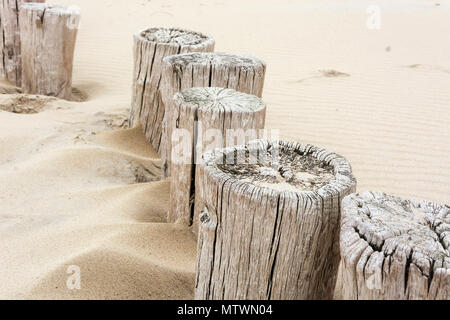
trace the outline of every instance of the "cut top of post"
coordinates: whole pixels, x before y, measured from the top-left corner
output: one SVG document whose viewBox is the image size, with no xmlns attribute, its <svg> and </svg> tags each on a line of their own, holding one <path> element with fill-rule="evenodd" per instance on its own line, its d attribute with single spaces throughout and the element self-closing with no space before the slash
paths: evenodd
<svg viewBox="0 0 450 320">
<path fill-rule="evenodd" d="M 80 15 L 80 10 L 78 6 L 69 6 L 57 5 L 46 3 L 37 3 L 29 2 L 31 3 L 26 3 L 22 4 L 21 8 L 33 11 L 45 11 L 46 14 L 61 15 L 67 15 L 74 16 Z"/>
<path fill-rule="evenodd" d="M 247 55 L 234 54 L 215 52 L 216 53 L 206 52 L 193 52 L 189 53 L 181 54 L 169 56 L 164 58 L 163 61 L 175 67 L 177 66 L 204 65 L 216 65 L 240 68 L 244 68 L 250 69 L 258 67 L 266 68 L 266 63 L 263 61 L 255 57 Z"/>
<path fill-rule="evenodd" d="M 311 199 L 343 191 L 356 185 L 356 181 L 351 172 L 351 166 L 343 157 L 329 152 L 324 149 L 310 145 L 303 145 L 293 142 L 256 140 L 245 146 L 240 146 L 218 150 L 204 154 L 203 158 L 206 170 L 213 176 L 226 179 L 231 183 L 244 184 L 249 184 L 259 188 L 269 189 L 276 193 L 310 193 Z"/>
<path fill-rule="evenodd" d="M 144 41 L 152 42 L 158 44 L 162 44 L 177 45 L 181 47 L 188 46 L 193 47 L 200 46 L 204 46 L 210 43 L 214 43 L 214 39 L 209 36 L 199 32 L 187 30 L 176 28 L 163 28 L 156 27 L 152 28 L 148 28 L 137 33 L 135 36 Z"/>
<path fill-rule="evenodd" d="M 201 111 L 210 112 L 218 111 L 234 113 L 248 113 L 257 112 L 263 110 L 266 106 L 262 100 L 255 96 L 236 91 L 237 90 L 214 87 L 198 87 L 194 88 L 186 89 L 174 95 L 174 101 L 186 107 Z"/>
<path fill-rule="evenodd" d="M 344 208 L 342 226 L 343 237 L 347 239 L 355 238 L 365 242 L 375 251 L 381 252 L 386 256 L 401 254 L 427 274 L 434 271 L 438 268 L 450 269 L 450 207 L 426 201 L 405 200 L 398 197 L 381 193 L 367 192 L 362 194 L 353 194 L 344 199 L 343 204 Z"/>
</svg>

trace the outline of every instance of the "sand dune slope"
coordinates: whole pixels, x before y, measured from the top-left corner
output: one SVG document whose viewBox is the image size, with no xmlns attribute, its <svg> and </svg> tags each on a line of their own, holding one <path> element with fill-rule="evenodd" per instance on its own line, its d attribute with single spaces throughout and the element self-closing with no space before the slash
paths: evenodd
<svg viewBox="0 0 450 320">
<path fill-rule="evenodd" d="M 142 135 L 140 128 L 119 130 L 127 114 L 126 108 L 109 110 L 102 103 L 82 102 L 70 102 L 32 95 L 6 94 L 0 97 L 0 103 L 6 111 L 0 113 L 3 120 L 1 142 L 3 151 L 0 158 L 0 230 L 1 234 L 0 249 L 0 298 L 123 299 L 156 299 L 193 297 L 195 242 L 188 229 L 164 223 L 167 209 L 169 181 L 161 181 L 159 160 Z M 66 282 L 70 275 L 70 266 L 77 266 L 81 272 L 81 290 L 68 290 Z"/>
<path fill-rule="evenodd" d="M 450 203 L 450 35 L 450 0 L 377 0 L 382 20 L 379 29 L 367 29 L 367 9 L 375 1 L 367 0 L 263 0 L 253 1 L 231 0 L 150 0 L 54 0 L 55 3 L 80 5 L 82 14 L 74 68 L 74 101 L 20 94 L 19 89 L 0 82 L 0 298 L 137 299 L 193 298 L 196 244 L 188 228 L 164 223 L 168 202 L 169 181 L 161 181 L 159 158 L 146 142 L 139 128 L 127 129 L 127 116 L 131 98 L 132 50 L 132 34 L 147 26 L 176 26 L 207 32 L 216 38 L 218 51 L 256 55 L 267 62 L 268 70 L 263 98 L 268 104 L 267 127 L 280 130 L 281 138 L 317 144 L 344 155 L 351 162 L 361 190 L 373 189 L 446 203 Z M 69 290 L 67 285 L 72 265 L 81 270 L 81 290 Z"/>
</svg>

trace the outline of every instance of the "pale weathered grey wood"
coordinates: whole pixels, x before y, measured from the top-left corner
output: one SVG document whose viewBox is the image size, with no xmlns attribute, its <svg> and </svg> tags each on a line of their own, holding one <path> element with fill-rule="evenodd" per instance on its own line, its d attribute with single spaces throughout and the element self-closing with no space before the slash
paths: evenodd
<svg viewBox="0 0 450 320">
<path fill-rule="evenodd" d="M 73 62 L 76 38 L 79 24 L 80 14 L 78 7 L 53 5 L 45 3 L 29 3 L 22 5 L 19 16 L 20 26 L 20 33 L 22 48 L 22 92 L 28 93 L 52 96 L 65 99 L 70 99 L 72 94 L 72 76 Z"/>
<path fill-rule="evenodd" d="M 131 128 L 137 124 L 139 119 L 146 138 L 158 152 L 161 139 L 163 116 L 164 118 L 164 105 L 161 100 L 162 64 L 163 58 L 171 55 L 196 51 L 197 52 L 209 52 L 214 50 L 215 42 L 213 38 L 198 32 L 174 28 L 150 28 L 134 34 L 134 66 L 132 96 L 132 101 L 129 120 Z"/>
<path fill-rule="evenodd" d="M 198 257 L 195 299 L 332 299 L 334 290 L 339 261 L 339 227 L 341 198 L 355 191 L 356 181 L 352 174 L 350 164 L 340 156 L 311 145 L 303 145 L 293 142 L 257 140 L 244 147 L 234 147 L 204 154 L 203 161 L 199 166 L 196 194 L 201 200 L 199 207 L 201 222 L 198 241 Z"/>
<path fill-rule="evenodd" d="M 175 95 L 173 115 L 177 117 L 176 126 L 173 131 L 179 138 L 174 144 L 173 152 L 172 175 L 170 197 L 170 209 L 168 215 L 168 222 L 174 222 L 178 221 L 188 225 L 192 225 L 195 194 L 195 183 L 196 165 L 202 153 L 208 150 L 236 144 L 233 133 L 238 134 L 244 144 L 259 137 L 260 129 L 264 129 L 266 108 L 262 100 L 255 96 L 229 89 L 210 87 L 186 89 Z"/>
<path fill-rule="evenodd" d="M 341 250 L 343 274 L 343 293 L 344 299 L 376 300 L 381 299 L 391 300 L 402 299 L 450 299 L 450 207 L 424 201 L 405 200 L 395 196 L 373 192 L 368 192 L 361 194 L 353 194 L 345 198 L 342 204 L 343 208 L 341 228 Z"/>
<path fill-rule="evenodd" d="M 22 4 L 29 2 L 45 2 L 45 0 L 0 0 L 0 34 L 1 38 L 0 43 L 0 77 L 4 78 L 19 87 L 21 86 L 21 57 L 20 53 L 21 51 L 19 29 L 19 11 Z"/>
<path fill-rule="evenodd" d="M 202 53 L 194 52 L 185 54 L 175 55 L 164 58 L 164 63 L 162 95 L 162 101 L 165 106 L 165 117 L 163 123 L 164 126 L 162 140 L 158 151 L 161 155 L 162 161 L 163 172 L 166 177 L 170 175 L 171 140 L 172 130 L 176 124 L 176 117 L 170 114 L 174 106 L 173 98 L 174 94 L 188 88 L 197 87 L 217 87 L 228 88 L 260 97 L 261 98 L 263 90 L 266 67 L 266 63 L 252 56 L 223 53 Z"/>
</svg>

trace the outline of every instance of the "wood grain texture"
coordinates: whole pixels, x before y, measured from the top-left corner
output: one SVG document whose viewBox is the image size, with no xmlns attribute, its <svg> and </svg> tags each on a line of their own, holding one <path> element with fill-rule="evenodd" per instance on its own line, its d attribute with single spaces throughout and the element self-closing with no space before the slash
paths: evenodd
<svg viewBox="0 0 450 320">
<path fill-rule="evenodd" d="M 341 238 L 341 254 L 343 261 L 343 294 L 345 299 L 371 300 L 376 299 L 396 300 L 437 299 L 450 299 L 450 207 L 424 201 L 405 200 L 398 197 L 382 193 L 368 192 L 361 194 L 353 194 L 344 199 Z"/>
<path fill-rule="evenodd" d="M 355 191 L 356 181 L 352 174 L 350 165 L 344 158 L 318 147 L 290 142 L 258 140 L 246 146 L 218 150 L 205 154 L 198 170 L 198 195 L 202 198 L 199 233 L 195 299 L 331 299 L 335 288 L 339 259 L 339 237 L 340 203 L 342 198 Z"/>
<path fill-rule="evenodd" d="M 132 101 L 129 120 L 130 127 L 135 126 L 139 118 L 147 139 L 158 152 L 161 140 L 164 113 L 165 109 L 161 97 L 163 58 L 176 54 L 191 52 L 209 52 L 214 50 L 215 42 L 213 38 L 198 32 L 173 28 L 150 28 L 134 34 L 134 66 L 132 96 Z"/>
<path fill-rule="evenodd" d="M 165 117 L 163 123 L 163 134 L 161 143 L 158 151 L 161 155 L 162 160 L 163 172 L 166 177 L 170 176 L 170 161 L 172 149 L 171 142 L 173 128 L 176 126 L 176 117 L 170 114 L 174 107 L 174 103 L 173 98 L 174 94 L 188 88 L 197 87 L 215 87 L 228 88 L 257 96 L 261 98 L 263 90 L 266 68 L 266 63 L 257 58 L 250 56 L 225 53 L 196 53 L 190 53 L 171 56 L 164 58 L 164 67 L 162 95 L 162 100 L 165 106 Z"/>
<path fill-rule="evenodd" d="M 170 196 L 170 207 L 168 215 L 168 222 L 181 222 L 187 225 L 192 225 L 194 212 L 194 208 L 196 173 L 196 166 L 203 152 L 236 144 L 235 133 L 239 134 L 242 139 L 246 132 L 248 141 L 243 140 L 242 144 L 258 138 L 258 129 L 263 129 L 265 122 L 266 106 L 258 97 L 228 89 L 212 87 L 186 89 L 175 95 L 175 104 L 172 114 L 177 118 L 175 131 L 181 139 L 174 141 L 172 170 L 173 171 Z"/>
<path fill-rule="evenodd" d="M 38 94 L 56 97 L 66 99 L 71 99 L 72 93 L 72 78 L 73 62 L 76 38 L 79 24 L 80 14 L 78 7 L 72 6 L 60 6 L 43 3 L 41 4 L 29 3 L 22 6 L 19 14 L 20 28 L 20 32 L 22 47 L 22 92 L 27 93 Z"/>
<path fill-rule="evenodd" d="M 4 78 L 19 87 L 21 86 L 21 51 L 19 27 L 19 11 L 23 3 L 32 2 L 41 3 L 46 1 L 44 0 L 0 0 L 0 33 L 1 37 L 0 44 L 0 77 Z"/>
</svg>

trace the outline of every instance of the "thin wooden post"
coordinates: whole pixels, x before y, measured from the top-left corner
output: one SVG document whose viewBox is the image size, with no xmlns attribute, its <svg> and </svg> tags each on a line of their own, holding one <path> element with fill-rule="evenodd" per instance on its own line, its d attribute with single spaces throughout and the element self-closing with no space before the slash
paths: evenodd
<svg viewBox="0 0 450 320">
<path fill-rule="evenodd" d="M 383 193 L 368 192 L 361 194 L 354 194 L 345 198 L 342 204 L 343 208 L 341 239 L 341 254 L 343 261 L 343 299 L 374 300 L 384 299 L 389 300 L 443 299 L 450 300 L 450 207 L 425 201 L 406 200 L 401 198 Z"/>
<path fill-rule="evenodd" d="M 177 124 L 174 132 L 180 140 L 174 144 L 173 155 L 175 160 L 172 164 L 172 179 L 170 196 L 170 209 L 168 215 L 168 222 L 180 221 L 188 226 L 192 224 L 195 194 L 195 180 L 196 166 L 203 152 L 219 147 L 236 144 L 236 139 L 241 139 L 241 144 L 258 138 L 258 129 L 264 129 L 266 106 L 259 98 L 230 89 L 205 87 L 187 89 L 175 95 L 175 102 L 173 114 L 177 114 Z"/>
<path fill-rule="evenodd" d="M 165 106 L 165 117 L 163 122 L 164 126 L 163 135 L 159 150 L 162 160 L 163 173 L 166 177 L 170 176 L 170 160 L 172 149 L 171 143 L 172 131 L 176 124 L 176 116 L 170 115 L 174 105 L 173 98 L 174 94 L 188 88 L 197 87 L 215 87 L 228 88 L 260 97 L 262 96 L 266 67 L 266 63 L 252 56 L 223 53 L 189 53 L 171 56 L 164 58 L 164 70 L 163 77 L 164 85 L 162 91 L 162 99 Z"/>
<path fill-rule="evenodd" d="M 303 145 L 293 142 L 273 142 L 258 140 L 246 146 L 218 150 L 205 154 L 198 170 L 197 194 L 202 200 L 201 206 L 195 299 L 332 299 L 334 291 L 339 261 L 339 228 L 341 199 L 355 190 L 356 182 L 352 174 L 350 164 L 342 157 L 311 145 Z"/>
<path fill-rule="evenodd" d="M 201 52 L 209 52 L 214 50 L 215 40 L 210 37 L 198 32 L 174 28 L 149 28 L 134 35 L 134 67 L 131 110 L 130 111 L 129 123 L 131 127 L 135 126 L 140 119 L 147 140 L 152 144 L 156 151 L 158 151 L 161 138 L 162 128 L 162 123 L 164 115 L 164 105 L 161 101 L 162 63 L 163 58 L 171 55 L 196 51 Z"/>
<path fill-rule="evenodd" d="M 0 43 L 0 77 L 4 78 L 19 87 L 21 86 L 21 50 L 19 28 L 19 11 L 22 4 L 29 2 L 45 2 L 45 0 L 2 0 L 0 3 L 0 33 L 1 38 Z"/>
<path fill-rule="evenodd" d="M 56 97 L 66 99 L 71 99 L 72 93 L 72 75 L 74 52 L 77 33 L 79 24 L 80 14 L 79 9 L 74 6 L 62 6 L 43 3 L 39 4 L 35 3 L 30 3 L 22 5 L 20 12 L 20 32 L 22 47 L 22 89 L 24 93 L 38 94 Z"/>
</svg>

